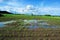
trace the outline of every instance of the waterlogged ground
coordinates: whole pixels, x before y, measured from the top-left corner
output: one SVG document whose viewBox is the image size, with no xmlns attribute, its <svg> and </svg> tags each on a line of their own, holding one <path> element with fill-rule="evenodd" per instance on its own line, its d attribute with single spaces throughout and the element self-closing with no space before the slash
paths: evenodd
<svg viewBox="0 0 60 40">
<path fill-rule="evenodd" d="M 37 16 L 33 15 L 34 16 L 30 15 L 23 15 L 9 14 L 4 14 L 4 16 L 2 17 L 0 17 L 0 40 L 60 40 L 60 17 L 56 16 L 39 16 L 35 15 Z M 13 19 L 13 23 L 12 21 Z M 7 20 L 8 20 L 8 21 L 7 22 Z M 3 23 L 3 21 L 4 21 L 4 22 Z"/>
<path fill-rule="evenodd" d="M 0 27 L 2 27 L 6 26 L 6 24 L 12 23 L 17 21 L 11 20 L 11 21 L 1 22 L 0 23 Z"/>
<path fill-rule="evenodd" d="M 48 23 L 48 20 L 24 20 L 24 26 L 30 29 L 41 28 L 59 28 L 59 25 L 50 25 L 52 24 Z"/>
<path fill-rule="evenodd" d="M 60 27 L 59 27 L 60 25 L 51 24 L 51 22 L 49 20 L 13 20 L 13 21 L 0 22 L 0 40 L 60 40 L 60 29 L 59 29 Z M 2 24 L 2 27 L 1 24 Z M 52 22 L 53 23 L 53 22 Z"/>
<path fill-rule="evenodd" d="M 56 25 L 53 24 L 51 25 L 48 20 L 10 20 L 12 21 L 0 22 L 0 27 L 9 26 L 23 26 L 28 29 L 32 29 L 41 28 L 60 28 L 59 26 L 60 26 L 60 25 Z M 15 24 L 14 25 L 14 23 L 15 23 Z"/>
</svg>

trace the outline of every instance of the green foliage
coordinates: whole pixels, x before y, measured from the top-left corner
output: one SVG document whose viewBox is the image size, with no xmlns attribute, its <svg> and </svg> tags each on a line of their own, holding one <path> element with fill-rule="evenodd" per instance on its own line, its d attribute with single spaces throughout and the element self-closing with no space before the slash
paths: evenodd
<svg viewBox="0 0 60 40">
<path fill-rule="evenodd" d="M 60 25 L 60 17 L 53 17 L 53 16 L 34 16 L 34 15 L 32 16 L 31 15 L 29 16 L 29 15 L 4 14 L 4 17 L 0 17 L 0 21 L 16 20 L 17 22 L 15 22 L 11 24 L 6 24 L 7 26 L 1 29 L 0 31 L 0 36 L 1 37 L 0 40 L 15 40 L 18 39 L 18 40 L 25 40 L 26 39 L 26 40 L 32 39 L 33 40 L 33 39 L 37 39 L 40 40 L 41 39 L 43 40 L 42 38 L 39 37 L 48 38 L 48 37 L 51 37 L 51 40 L 53 37 L 56 37 L 57 38 L 57 36 L 60 37 L 59 33 L 60 34 L 60 29 L 58 29 L 56 30 L 56 29 L 43 29 L 43 28 L 35 29 L 35 30 L 30 30 L 26 28 L 23 26 L 24 23 L 23 23 L 23 21 L 25 18 L 26 20 L 36 19 L 36 20 L 48 20 L 48 23 L 50 23 L 51 25 Z M 21 19 L 20 21 L 19 19 Z M 56 34 L 56 33 L 58 33 Z M 58 35 L 56 36 L 56 35 Z M 22 37 L 24 37 L 22 38 Z M 54 38 L 55 39 L 55 38 Z"/>
<path fill-rule="evenodd" d="M 4 14 L 0 14 L 0 17 L 4 16 L 2 15 Z"/>
<path fill-rule="evenodd" d="M 45 14 L 45 16 L 52 16 L 49 14 Z"/>
</svg>

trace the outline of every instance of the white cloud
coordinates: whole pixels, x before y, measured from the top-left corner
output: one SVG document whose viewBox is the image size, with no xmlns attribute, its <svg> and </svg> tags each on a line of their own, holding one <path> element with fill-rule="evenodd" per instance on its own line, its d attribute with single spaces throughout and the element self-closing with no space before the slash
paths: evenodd
<svg viewBox="0 0 60 40">
<path fill-rule="evenodd" d="M 32 5 L 27 5 L 26 8 L 27 9 L 29 10 L 34 8 L 34 6 Z"/>
<path fill-rule="evenodd" d="M 54 14 L 52 15 L 56 14 L 56 15 L 60 13 L 60 8 L 56 8 L 48 7 L 38 8 L 40 7 L 37 8 L 32 5 L 27 5 L 27 6 L 23 8 L 24 7 L 15 7 L 7 5 L 7 6 L 0 7 L 1 10 L 5 10 L 11 12 L 13 12 L 25 14 L 25 13 L 30 14 L 32 13 L 37 15 L 38 13 L 38 15 L 41 14 Z"/>
<path fill-rule="evenodd" d="M 59 12 L 60 8 L 55 8 L 50 7 L 46 8 L 39 8 L 40 12 L 40 13 L 49 14 L 55 14 L 53 15 L 58 14 L 60 13 L 60 10 Z"/>
<path fill-rule="evenodd" d="M 24 10 L 25 13 L 29 13 L 29 14 L 33 13 L 35 12 L 32 12 L 36 10 L 34 6 L 32 5 L 27 5 Z"/>
<path fill-rule="evenodd" d="M 7 10 L 5 11 L 9 10 L 9 6 L 2 6 L 4 7 L 0 7 L 1 10 L 3 11 Z"/>
<path fill-rule="evenodd" d="M 14 10 L 19 13 L 22 13 L 23 15 L 24 11 L 24 8 L 15 8 Z"/>
</svg>

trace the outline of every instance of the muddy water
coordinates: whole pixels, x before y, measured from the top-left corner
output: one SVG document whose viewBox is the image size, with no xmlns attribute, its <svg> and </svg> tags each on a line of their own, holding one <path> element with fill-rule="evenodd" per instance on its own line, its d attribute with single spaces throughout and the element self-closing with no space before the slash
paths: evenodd
<svg viewBox="0 0 60 40">
<path fill-rule="evenodd" d="M 15 22 L 17 21 L 13 21 L 12 19 L 12 21 L 0 22 L 0 27 L 4 27 L 6 24 Z"/>
<path fill-rule="evenodd" d="M 24 24 L 26 28 L 32 29 L 39 28 L 59 28 L 55 25 L 50 25 L 48 22 L 48 20 L 24 20 Z"/>
<path fill-rule="evenodd" d="M 24 27 L 29 29 L 42 28 L 60 28 L 58 26 L 54 25 L 50 25 L 48 22 L 48 20 L 23 20 L 24 23 L 23 24 Z M 12 21 L 0 22 L 0 27 L 4 27 L 4 26 L 9 23 L 18 22 L 13 20 Z M 22 22 L 19 23 L 22 24 Z M 21 26 L 21 25 L 20 24 L 20 26 Z"/>
</svg>

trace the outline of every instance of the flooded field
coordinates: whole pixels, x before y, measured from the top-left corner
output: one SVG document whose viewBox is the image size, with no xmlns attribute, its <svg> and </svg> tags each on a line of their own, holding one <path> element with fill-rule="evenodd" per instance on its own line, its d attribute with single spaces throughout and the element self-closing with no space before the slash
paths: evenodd
<svg viewBox="0 0 60 40">
<path fill-rule="evenodd" d="M 0 27 L 2 27 L 6 26 L 6 24 L 12 23 L 17 21 L 13 21 L 12 19 L 12 21 L 0 22 Z"/>
<path fill-rule="evenodd" d="M 0 40 L 59 40 L 60 38 L 59 39 L 60 35 L 60 29 L 59 25 L 52 25 L 47 21 L 49 20 L 16 20 L 14 21 L 15 20 L 12 21 L 0 22 Z M 1 25 L 2 23 L 2 27 Z"/>
<path fill-rule="evenodd" d="M 17 20 L 13 21 L 15 20 L 12 21 L 0 22 L 0 40 L 59 40 L 60 38 L 59 39 L 60 35 L 60 29 L 59 25 L 51 25 L 48 20 Z M 1 27 L 1 25 L 2 25 L 2 26 Z"/>
<path fill-rule="evenodd" d="M 59 25 L 52 25 L 48 23 L 48 20 L 22 20 L 16 21 L 12 20 L 12 21 L 0 22 L 0 27 L 3 27 L 8 25 L 9 24 L 13 24 L 9 26 L 12 26 L 15 21 L 17 23 L 18 21 L 18 24 L 23 24 L 18 26 L 24 26 L 26 28 L 30 29 L 43 28 L 60 28 Z"/>
<path fill-rule="evenodd" d="M 59 28 L 59 26 L 49 24 L 48 21 L 49 20 L 24 20 L 24 26 L 30 29 L 41 28 Z"/>
</svg>

